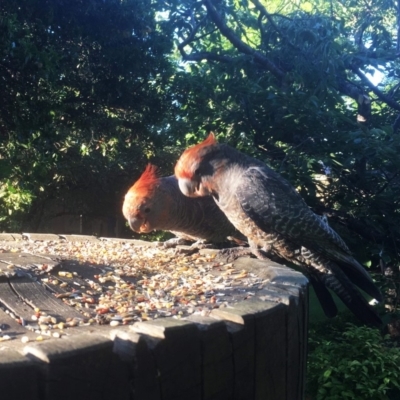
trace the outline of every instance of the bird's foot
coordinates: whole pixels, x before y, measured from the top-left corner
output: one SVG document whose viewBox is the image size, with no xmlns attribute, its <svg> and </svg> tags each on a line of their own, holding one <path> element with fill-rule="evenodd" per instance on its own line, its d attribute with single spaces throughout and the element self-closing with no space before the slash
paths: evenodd
<svg viewBox="0 0 400 400">
<path fill-rule="evenodd" d="M 210 249 L 214 247 L 212 243 L 208 243 L 202 240 L 198 240 L 189 246 L 187 245 L 177 247 L 175 253 L 176 255 L 181 254 L 183 254 L 187 256 L 199 252 L 199 250 L 204 249 Z"/>
<path fill-rule="evenodd" d="M 246 256 L 250 256 L 254 255 L 253 251 L 251 248 L 247 247 L 235 247 L 233 248 L 226 248 L 219 250 L 215 258 L 215 261 L 227 263 L 233 262 L 235 260 L 240 257 Z"/>
<path fill-rule="evenodd" d="M 211 243 L 207 242 L 199 240 L 199 241 L 194 242 L 190 247 L 197 250 L 197 251 L 203 249 L 210 249 L 216 247 Z"/>
<path fill-rule="evenodd" d="M 256 248 L 251 248 L 251 252 L 257 259 L 264 260 L 271 260 L 271 255 L 267 252 L 262 249 Z"/>
<path fill-rule="evenodd" d="M 222 249 L 218 252 L 216 257 L 216 261 L 223 262 L 228 262 L 226 263 L 232 262 L 238 258 L 246 256 L 254 257 L 261 260 L 270 260 L 273 258 L 273 254 L 269 250 L 267 247 L 263 248 L 262 249 L 250 242 L 250 247 L 246 247 L 240 246 L 242 247 L 226 248 Z"/>
<path fill-rule="evenodd" d="M 164 241 L 166 242 L 161 242 L 161 246 L 165 248 L 175 248 L 180 245 L 189 245 L 191 242 L 187 240 L 180 238 L 171 238 L 171 239 Z"/>
<path fill-rule="evenodd" d="M 227 247 L 236 246 L 241 246 L 246 247 L 248 244 L 248 242 L 237 237 L 233 236 L 228 236 L 227 238 L 229 242 L 230 246 Z"/>
</svg>

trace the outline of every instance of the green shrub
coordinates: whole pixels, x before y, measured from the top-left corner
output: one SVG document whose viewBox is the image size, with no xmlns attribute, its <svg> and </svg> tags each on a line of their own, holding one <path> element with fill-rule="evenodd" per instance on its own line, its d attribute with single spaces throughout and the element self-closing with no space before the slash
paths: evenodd
<svg viewBox="0 0 400 400">
<path fill-rule="evenodd" d="M 307 387 L 309 398 L 318 400 L 361 399 L 359 400 L 371 399 L 378 400 L 400 398 L 390 396 L 396 392 L 400 397 L 400 348 L 394 346 L 388 337 L 383 337 L 378 330 L 362 326 L 356 326 L 352 324 L 347 324 L 344 330 L 335 328 L 323 337 L 315 330 L 311 330 L 309 339 L 310 353 L 308 358 Z"/>
<path fill-rule="evenodd" d="M 8 179 L 2 180 L 0 178 L 0 231 L 4 230 L 8 230 L 12 232 L 20 232 L 20 220 L 22 215 L 29 207 L 34 197 L 30 191 L 19 186 L 17 181 L 12 181 Z"/>
</svg>

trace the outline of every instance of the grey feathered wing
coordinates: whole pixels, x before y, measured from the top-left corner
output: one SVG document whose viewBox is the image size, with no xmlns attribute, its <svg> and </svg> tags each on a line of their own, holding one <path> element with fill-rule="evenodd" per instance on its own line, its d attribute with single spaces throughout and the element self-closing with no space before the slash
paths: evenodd
<svg viewBox="0 0 400 400">
<path fill-rule="evenodd" d="M 277 255 L 295 263 L 308 273 L 315 288 L 320 301 L 326 313 L 331 316 L 336 314 L 336 308 L 328 290 L 324 289 L 323 285 L 334 291 L 354 314 L 365 322 L 379 325 L 380 319 L 354 285 L 356 285 L 378 300 L 382 299 L 381 294 L 366 271 L 352 256 L 346 245 L 337 233 L 325 223 L 322 219 L 312 212 L 300 196 L 288 182 L 266 166 L 254 166 L 247 169 L 242 176 L 243 181 L 236 191 L 236 195 L 246 215 L 251 218 L 258 227 L 275 239 L 272 250 Z"/>
</svg>

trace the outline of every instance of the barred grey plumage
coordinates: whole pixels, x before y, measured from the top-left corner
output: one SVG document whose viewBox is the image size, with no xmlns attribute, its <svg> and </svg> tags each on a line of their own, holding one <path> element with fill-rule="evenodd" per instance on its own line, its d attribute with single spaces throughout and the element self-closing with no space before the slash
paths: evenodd
<svg viewBox="0 0 400 400">
<path fill-rule="evenodd" d="M 363 322 L 375 325 L 381 324 L 380 318 L 356 287 L 357 286 L 379 301 L 383 299 L 381 294 L 364 268 L 354 259 L 345 243 L 335 231 L 318 216 L 313 213 L 293 187 L 282 177 L 260 161 L 246 155 L 227 145 L 218 143 L 211 133 L 205 141 L 184 151 L 175 168 L 175 174 L 179 181 L 179 186 L 184 194 L 190 196 L 213 196 L 217 204 L 234 226 L 247 237 L 255 254 L 259 257 L 271 255 L 290 262 L 298 266 L 308 275 L 325 312 L 329 317 L 337 314 L 337 308 L 327 288 L 333 290 L 353 313 Z"/>
</svg>

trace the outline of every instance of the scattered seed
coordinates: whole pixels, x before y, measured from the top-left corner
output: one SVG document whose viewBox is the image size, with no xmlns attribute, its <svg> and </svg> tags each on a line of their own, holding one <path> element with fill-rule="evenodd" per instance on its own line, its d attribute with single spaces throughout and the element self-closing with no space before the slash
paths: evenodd
<svg viewBox="0 0 400 400">
<path fill-rule="evenodd" d="M 92 265 L 96 269 L 90 279 L 79 276 L 77 272 L 61 271 L 57 272 L 59 279 L 53 276 L 46 265 L 36 266 L 42 271 L 37 279 L 57 286 L 62 289 L 68 287 L 68 292 L 55 294 L 56 297 L 82 314 L 82 319 L 69 319 L 65 323 L 57 321 L 56 317 L 48 316 L 37 307 L 32 318 L 38 324 L 28 327 L 41 335 L 59 333 L 65 329 L 85 324 L 109 324 L 114 327 L 120 324 L 130 324 L 140 320 L 148 320 L 168 316 L 183 317 L 193 314 L 208 315 L 211 309 L 229 304 L 242 300 L 246 296 L 250 297 L 265 285 L 265 281 L 252 274 L 237 268 L 232 263 L 226 264 L 214 261 L 215 255 L 197 254 L 178 255 L 175 250 L 156 247 L 139 247 L 127 242 L 99 241 L 98 243 L 46 241 L 42 242 L 26 242 L 19 251 L 56 255 L 58 257 L 76 261 L 76 265 L 86 265 L 88 272 Z M 68 283 L 60 280 L 62 278 L 72 278 Z M 8 313 L 16 320 L 15 315 Z"/>
<path fill-rule="evenodd" d="M 73 278 L 73 274 L 70 272 L 64 271 L 60 271 L 59 270 L 58 275 L 62 277 Z"/>
</svg>

